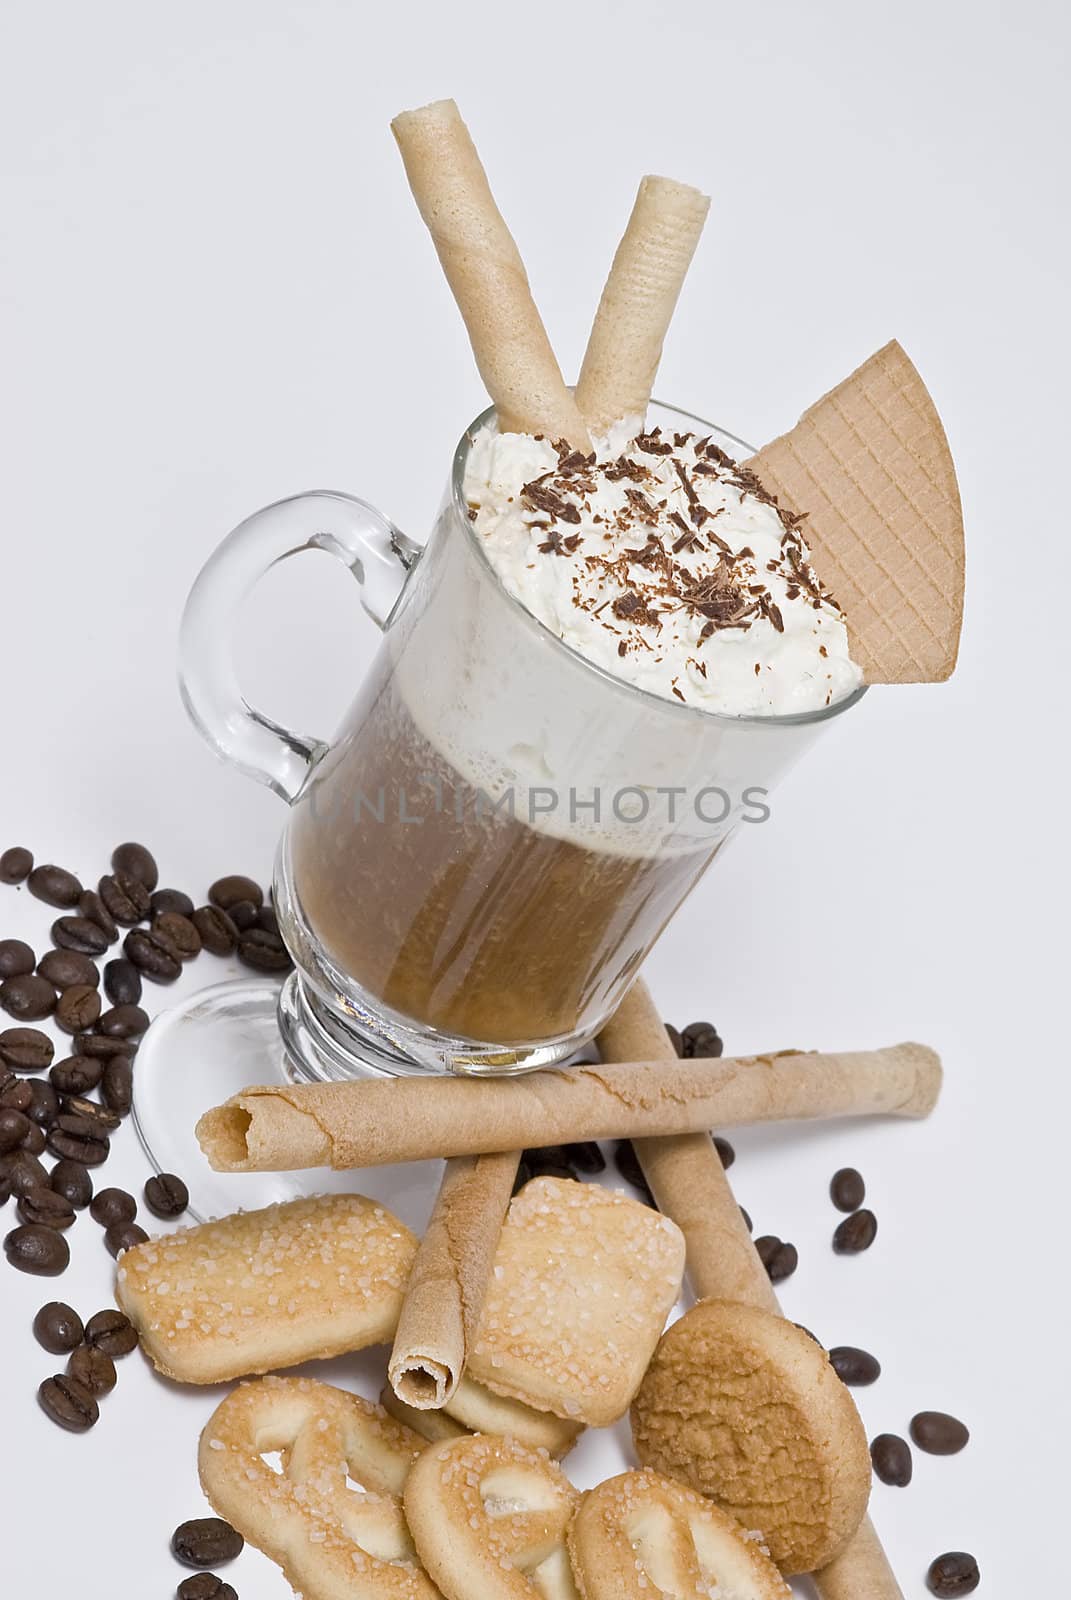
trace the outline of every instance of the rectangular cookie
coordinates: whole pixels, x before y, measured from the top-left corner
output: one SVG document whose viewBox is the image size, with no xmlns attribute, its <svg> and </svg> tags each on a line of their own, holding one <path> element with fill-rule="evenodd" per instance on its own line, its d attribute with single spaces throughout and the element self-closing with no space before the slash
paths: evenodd
<svg viewBox="0 0 1071 1600">
<path fill-rule="evenodd" d="M 188 1228 L 138 1245 L 122 1255 L 117 1271 L 116 1299 L 139 1332 L 143 1348 L 160 1372 L 183 1383 L 209 1384 L 346 1353 L 392 1338 L 417 1243 L 410 1231 L 381 1204 L 358 1195 L 334 1194 L 295 1200 Z"/>
</svg>

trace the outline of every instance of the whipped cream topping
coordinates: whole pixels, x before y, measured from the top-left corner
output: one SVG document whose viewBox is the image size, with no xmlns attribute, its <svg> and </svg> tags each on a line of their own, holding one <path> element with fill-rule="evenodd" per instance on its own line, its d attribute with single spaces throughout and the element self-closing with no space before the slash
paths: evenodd
<svg viewBox="0 0 1071 1600">
<path fill-rule="evenodd" d="M 803 520 L 781 509 L 749 470 L 736 463 L 708 438 L 690 434 L 617 430 L 588 457 L 539 437 L 498 432 L 488 425 L 474 437 L 463 483 L 471 521 L 505 589 L 556 636 L 603 670 L 650 693 L 711 712 L 730 715 L 785 714 L 818 710 L 853 692 L 863 679 L 851 658 L 843 613 L 811 567 Z"/>
</svg>

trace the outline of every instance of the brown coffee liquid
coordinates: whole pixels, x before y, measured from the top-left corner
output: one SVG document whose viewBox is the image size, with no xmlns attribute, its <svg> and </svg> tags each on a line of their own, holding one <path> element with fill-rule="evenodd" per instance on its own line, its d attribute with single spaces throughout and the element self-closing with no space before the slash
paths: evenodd
<svg viewBox="0 0 1071 1600">
<path fill-rule="evenodd" d="M 518 790 L 516 817 L 494 811 L 421 733 L 389 684 L 367 684 L 348 731 L 323 762 L 291 823 L 292 875 L 303 915 L 336 966 L 391 1008 L 422 1024 L 454 1035 L 504 1045 L 533 1044 L 594 1027 L 611 1008 L 617 984 L 637 968 L 663 926 L 713 858 L 707 850 L 645 860 L 581 847 L 528 824 L 526 792 Z"/>
</svg>

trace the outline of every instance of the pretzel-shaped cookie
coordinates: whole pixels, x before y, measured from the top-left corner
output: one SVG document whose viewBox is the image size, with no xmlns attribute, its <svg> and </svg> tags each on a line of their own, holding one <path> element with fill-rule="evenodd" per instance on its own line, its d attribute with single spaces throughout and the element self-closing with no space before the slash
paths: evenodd
<svg viewBox="0 0 1071 1600">
<path fill-rule="evenodd" d="M 237 1387 L 218 1407 L 200 1437 L 199 1464 L 202 1485 L 214 1509 L 282 1568 L 289 1582 L 309 1600 L 439 1600 L 438 1592 L 420 1567 L 405 1522 L 400 1497 L 408 1472 L 426 1442 L 361 1397 L 310 1380 L 271 1377 Z M 279 1451 L 282 1470 L 277 1472 L 263 1456 Z"/>
<path fill-rule="evenodd" d="M 513 1441 L 483 1434 L 444 1441 L 425 1450 L 409 1474 L 404 1494 L 405 1514 L 421 1561 L 448 1600 L 579 1600 L 565 1545 L 566 1529 L 578 1502 L 577 1492 L 545 1452 L 532 1450 Z"/>
<path fill-rule="evenodd" d="M 677 1600 L 720 1594 L 731 1600 L 790 1600 L 791 1592 L 759 1540 L 710 1501 L 647 1469 L 620 1474 L 585 1495 L 570 1527 L 566 1542 L 582 1600 L 652 1600 L 655 1595 L 672 1595 Z"/>
</svg>

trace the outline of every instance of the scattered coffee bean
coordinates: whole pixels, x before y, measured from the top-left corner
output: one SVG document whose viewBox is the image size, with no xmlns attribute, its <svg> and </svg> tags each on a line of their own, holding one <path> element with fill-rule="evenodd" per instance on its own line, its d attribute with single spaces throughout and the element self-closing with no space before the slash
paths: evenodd
<svg viewBox="0 0 1071 1600">
<path fill-rule="evenodd" d="M 736 1159 L 736 1153 L 734 1147 L 725 1139 L 719 1136 L 713 1136 L 713 1142 L 719 1156 L 723 1169 L 728 1170 Z"/>
<path fill-rule="evenodd" d="M 272 905 L 262 905 L 257 912 L 256 926 L 263 931 L 269 932 L 277 936 L 281 937 L 278 919 Z"/>
<path fill-rule="evenodd" d="M 150 911 L 153 916 L 163 913 L 177 913 L 188 918 L 193 914 L 194 903 L 188 895 L 175 889 L 163 888 L 155 891 L 150 897 Z"/>
<path fill-rule="evenodd" d="M 910 1422 L 910 1435 L 917 1447 L 929 1454 L 944 1456 L 956 1454 L 964 1448 L 970 1439 L 969 1431 L 965 1424 L 953 1416 L 938 1411 L 925 1411 L 915 1415 Z"/>
<path fill-rule="evenodd" d="M 782 1244 L 781 1238 L 774 1235 L 763 1235 L 754 1240 L 755 1248 L 764 1267 L 767 1267 Z"/>
<path fill-rule="evenodd" d="M 109 943 L 108 937 L 98 925 L 89 919 L 79 916 L 64 916 L 53 923 L 51 933 L 54 944 L 61 948 L 71 950 L 92 956 L 99 956 L 107 950 Z"/>
<path fill-rule="evenodd" d="M 51 1083 L 36 1079 L 23 1085 L 30 1090 L 31 1103 L 26 1113 L 35 1124 L 45 1132 L 53 1125 L 60 1111 L 60 1106 L 57 1094 Z"/>
<path fill-rule="evenodd" d="M 517 1195 L 532 1178 L 532 1174 L 523 1156 L 519 1162 L 512 1190 L 512 1195 Z"/>
<path fill-rule="evenodd" d="M 116 847 L 112 854 L 110 863 L 113 873 L 122 873 L 127 874 L 138 880 L 150 894 L 156 889 L 159 881 L 157 864 L 151 852 L 144 846 L 135 842 L 126 842 Z"/>
<path fill-rule="evenodd" d="M 132 1352 L 138 1346 L 138 1335 L 132 1323 L 124 1314 L 114 1309 L 105 1309 L 93 1315 L 85 1325 L 85 1343 L 104 1351 L 114 1361 Z"/>
<path fill-rule="evenodd" d="M 61 993 L 56 1008 L 56 1024 L 64 1031 L 73 1034 L 93 1026 L 100 1015 L 101 1005 L 99 993 L 95 987 L 78 985 L 70 987 Z"/>
<path fill-rule="evenodd" d="M 22 1144 L 22 1149 L 27 1151 L 36 1156 L 43 1154 L 46 1147 L 46 1136 L 44 1130 L 31 1120 L 29 1128 Z"/>
<path fill-rule="evenodd" d="M 181 973 L 181 964 L 178 953 L 166 936 L 154 929 L 146 930 L 134 929 L 126 937 L 123 948 L 126 955 L 144 977 L 159 983 L 167 983 L 175 981 Z"/>
<path fill-rule="evenodd" d="M 904 1487 L 910 1483 L 913 1471 L 913 1460 L 909 1444 L 898 1435 L 886 1433 L 875 1437 L 870 1446 L 870 1453 L 874 1472 L 881 1482 L 891 1486 Z"/>
<path fill-rule="evenodd" d="M 137 1202 L 133 1195 L 118 1187 L 110 1187 L 99 1191 L 93 1198 L 90 1208 L 90 1214 L 96 1222 L 106 1229 L 133 1221 L 137 1214 Z"/>
<path fill-rule="evenodd" d="M 0 1158 L 9 1194 L 17 1200 L 35 1188 L 47 1186 L 49 1182 L 49 1174 L 37 1156 L 24 1149 L 20 1149 Z"/>
<path fill-rule="evenodd" d="M 149 1027 L 149 1017 L 140 1006 L 133 1004 L 115 1006 L 101 1015 L 97 1023 L 98 1032 L 110 1038 L 140 1037 Z"/>
<path fill-rule="evenodd" d="M 0 1108 L 0 1154 L 6 1154 L 21 1148 L 32 1125 L 29 1118 L 24 1111 L 8 1107 Z M 25 1088 L 29 1097 L 29 1086 L 18 1084 L 19 1089 Z"/>
<path fill-rule="evenodd" d="M 749 1234 L 753 1232 L 753 1222 L 751 1217 L 747 1210 L 741 1205 L 739 1209 Z"/>
<path fill-rule="evenodd" d="M 72 1205 L 51 1187 L 40 1186 L 30 1190 L 18 1200 L 17 1214 L 21 1222 L 32 1227 L 43 1226 L 61 1232 L 72 1226 L 75 1220 L 75 1211 Z"/>
<path fill-rule="evenodd" d="M 227 913 L 240 933 L 250 930 L 258 926 L 258 908 L 252 900 L 242 900 L 230 906 Z"/>
<path fill-rule="evenodd" d="M 97 1346 L 83 1344 L 73 1351 L 67 1364 L 67 1375 L 81 1384 L 94 1396 L 103 1396 L 114 1390 L 117 1380 L 116 1369 L 111 1358 Z"/>
<path fill-rule="evenodd" d="M 100 976 L 96 965 L 89 957 L 74 950 L 64 949 L 50 949 L 42 957 L 37 967 L 38 973 L 61 991 L 77 986 L 98 987 Z"/>
<path fill-rule="evenodd" d="M 105 935 L 109 943 L 114 943 L 118 936 L 118 927 L 115 920 L 97 891 L 87 890 L 81 895 L 78 905 L 78 914 L 98 926 Z"/>
<path fill-rule="evenodd" d="M 968 1552 L 948 1552 L 936 1558 L 931 1564 L 927 1573 L 927 1585 L 934 1595 L 948 1597 L 963 1596 L 971 1593 L 977 1588 L 980 1581 L 980 1571 L 976 1558 Z"/>
<path fill-rule="evenodd" d="M 618 1171 L 640 1194 L 645 1203 L 656 1209 L 654 1198 L 647 1183 L 631 1140 L 615 1140 L 613 1156 L 614 1163 Z"/>
<path fill-rule="evenodd" d="M 597 1174 L 605 1170 L 606 1164 L 605 1158 L 598 1144 L 593 1140 L 570 1144 L 564 1147 L 569 1164 L 574 1170 L 587 1174 Z"/>
<path fill-rule="evenodd" d="M 51 1039 L 43 1032 L 34 1028 L 16 1027 L 0 1031 L 0 1064 L 16 1073 L 28 1073 L 40 1071 L 49 1066 L 53 1058 L 54 1049 Z"/>
<path fill-rule="evenodd" d="M 48 1017 L 56 1009 L 57 997 L 55 989 L 47 980 L 35 973 L 9 978 L 0 983 L 0 1004 L 8 1013 L 21 1021 L 32 1022 Z"/>
<path fill-rule="evenodd" d="M 782 1242 L 766 1264 L 767 1272 L 771 1282 L 777 1283 L 785 1280 L 796 1272 L 798 1265 L 798 1250 L 791 1242 Z"/>
<path fill-rule="evenodd" d="M 68 1160 L 60 1160 L 53 1168 L 50 1179 L 52 1188 L 61 1195 L 76 1209 L 83 1209 L 89 1205 L 93 1197 L 93 1187 L 91 1175 L 86 1167 L 80 1162 Z"/>
<path fill-rule="evenodd" d="M 182 961 L 191 960 L 200 953 L 202 946 L 201 937 L 195 925 L 191 919 L 179 913 L 164 911 L 153 920 L 152 929 L 164 936 L 173 946 Z"/>
<path fill-rule="evenodd" d="M 181 1581 L 176 1591 L 176 1600 L 238 1600 L 236 1591 L 214 1573 L 203 1572 L 189 1577 Z"/>
<path fill-rule="evenodd" d="M 691 1023 L 682 1030 L 681 1037 L 683 1055 L 687 1058 L 713 1058 L 722 1056 L 723 1043 L 712 1023 L 699 1021 Z"/>
<path fill-rule="evenodd" d="M 99 1419 L 99 1408 L 93 1396 L 81 1383 L 65 1374 L 59 1374 L 44 1381 L 38 1389 L 39 1402 L 50 1419 L 69 1431 L 82 1432 L 92 1427 Z"/>
<path fill-rule="evenodd" d="M 142 983 L 140 975 L 132 963 L 124 958 L 116 958 L 105 965 L 103 978 L 105 994 L 115 1007 L 120 1007 L 139 1004 L 142 996 Z"/>
<path fill-rule="evenodd" d="M 526 1149 L 522 1155 L 531 1177 L 545 1177 L 575 1181 L 576 1175 L 569 1163 L 563 1145 Z"/>
<path fill-rule="evenodd" d="M 847 1346 L 831 1348 L 828 1353 L 831 1364 L 843 1383 L 850 1386 L 866 1386 L 874 1383 L 881 1374 L 881 1366 L 877 1359 L 868 1352 L 859 1348 Z"/>
<path fill-rule="evenodd" d="M 124 1252 L 146 1242 L 148 1238 L 147 1232 L 136 1223 L 128 1222 L 107 1229 L 104 1235 L 104 1242 L 110 1254 L 116 1259 Z"/>
<path fill-rule="evenodd" d="M 39 1225 L 21 1225 L 9 1232 L 4 1241 L 5 1253 L 10 1264 L 19 1270 L 41 1276 L 55 1276 L 61 1274 L 69 1264 L 70 1256 L 69 1246 L 61 1233 L 50 1227 Z"/>
<path fill-rule="evenodd" d="M 82 1056 L 72 1056 L 53 1065 L 49 1074 L 50 1082 L 58 1094 L 73 1096 L 83 1096 L 95 1089 L 101 1080 L 105 1064 L 99 1060 Z"/>
<path fill-rule="evenodd" d="M 292 966 L 290 954 L 281 938 L 254 927 L 240 935 L 237 950 L 238 959 L 245 965 L 262 972 L 277 973 L 289 971 Z"/>
<path fill-rule="evenodd" d="M 0 1108 L 18 1112 L 28 1118 L 33 1104 L 33 1095 L 30 1083 L 17 1078 L 4 1068 L 4 1086 L 0 1091 Z"/>
<path fill-rule="evenodd" d="M 101 1135 L 109 1136 L 121 1126 L 121 1118 L 108 1107 L 83 1096 L 66 1096 L 63 1101 L 62 1113 L 78 1116 L 92 1123 Z"/>
<path fill-rule="evenodd" d="M 63 909 L 70 909 L 77 905 L 83 891 L 82 885 L 74 874 L 53 864 L 44 864 L 33 869 L 28 876 L 28 888 L 35 897 L 52 906 Z"/>
<path fill-rule="evenodd" d="M 252 902 L 258 909 L 264 902 L 264 895 L 259 885 L 251 878 L 241 875 L 229 875 L 219 879 L 210 887 L 208 897 L 211 903 L 229 913 L 232 906 L 244 901 Z"/>
<path fill-rule="evenodd" d="M 239 1555 L 244 1547 L 244 1539 L 230 1524 L 215 1516 L 187 1521 L 176 1528 L 171 1540 L 171 1551 L 183 1565 L 198 1568 L 207 1568 L 233 1560 Z"/>
<path fill-rule="evenodd" d="M 833 1250 L 839 1254 L 855 1254 L 866 1250 L 873 1244 L 877 1231 L 877 1220 L 873 1212 L 867 1209 L 860 1209 L 848 1216 L 837 1227 L 833 1236 Z"/>
<path fill-rule="evenodd" d="M 115 1056 L 133 1057 L 138 1047 L 136 1040 L 104 1035 L 91 1031 L 77 1034 L 74 1039 L 74 1047 L 76 1054 L 106 1061 Z"/>
<path fill-rule="evenodd" d="M 105 1105 L 120 1117 L 124 1117 L 130 1113 L 132 1102 L 132 1068 L 129 1060 L 120 1056 L 114 1056 L 105 1063 L 100 1087 L 101 1097 Z"/>
<path fill-rule="evenodd" d="M 149 1178 L 144 1187 L 145 1202 L 152 1214 L 160 1218 L 173 1218 L 182 1214 L 189 1206 L 189 1193 L 186 1185 L 181 1178 L 169 1173 L 163 1173 Z"/>
<path fill-rule="evenodd" d="M 865 1183 L 863 1177 L 856 1169 L 848 1167 L 837 1170 L 830 1183 L 830 1196 L 835 1207 L 843 1212 L 850 1213 L 858 1210 L 863 1204 L 865 1197 Z"/>
<path fill-rule="evenodd" d="M 32 973 L 36 964 L 36 957 L 31 947 L 23 941 L 15 938 L 0 940 L 0 980 L 12 977 L 19 977 Z"/>
<path fill-rule="evenodd" d="M 201 938 L 203 948 L 216 956 L 226 956 L 236 949 L 238 938 L 238 930 L 229 916 L 221 908 L 211 905 L 206 905 L 192 912 L 191 920 Z"/>
<path fill-rule="evenodd" d="M 47 1136 L 48 1149 L 59 1158 L 76 1160 L 88 1167 L 100 1165 L 106 1161 L 110 1152 L 110 1142 L 88 1118 L 63 1113 Z"/>
<path fill-rule="evenodd" d="M 49 1302 L 38 1310 L 33 1323 L 33 1332 L 39 1344 L 48 1352 L 54 1354 L 66 1354 L 80 1345 L 84 1336 L 83 1324 L 77 1313 L 64 1302 Z"/>
<path fill-rule="evenodd" d="M 11 885 L 23 882 L 33 869 L 33 855 L 26 847 L 14 846 L 5 850 L 0 856 L 0 882 Z"/>
<path fill-rule="evenodd" d="M 121 926 L 132 927 L 150 915 L 150 893 L 137 877 L 125 872 L 117 872 L 100 878 L 98 889 L 100 898 L 112 918 Z"/>
</svg>

